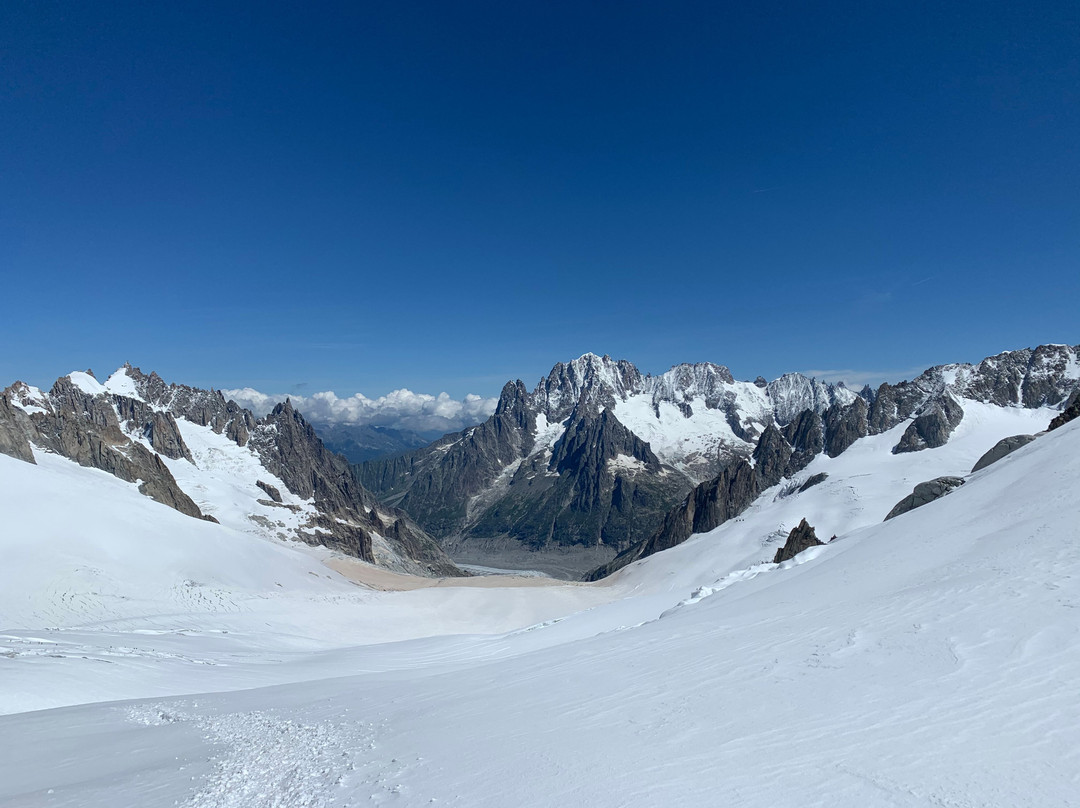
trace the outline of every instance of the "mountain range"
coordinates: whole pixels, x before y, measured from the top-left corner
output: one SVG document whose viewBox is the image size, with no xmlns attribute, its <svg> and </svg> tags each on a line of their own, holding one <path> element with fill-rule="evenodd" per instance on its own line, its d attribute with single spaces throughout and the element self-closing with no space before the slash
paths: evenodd
<svg viewBox="0 0 1080 808">
<path fill-rule="evenodd" d="M 740 512 L 764 490 L 802 471 L 820 453 L 836 458 L 862 437 L 885 433 L 905 423 L 891 450 L 899 454 L 943 446 L 965 416 L 965 401 L 1014 408 L 1058 407 L 1080 384 L 1080 346 L 1048 345 L 998 354 L 976 363 L 934 366 L 913 380 L 854 391 L 795 373 L 773 380 L 737 381 L 725 366 L 708 363 L 678 365 L 658 376 L 643 374 L 629 362 L 591 354 L 556 366 L 530 390 L 519 380 L 504 385 L 495 413 L 483 424 L 446 436 L 424 448 L 355 465 L 357 479 L 385 502 L 402 508 L 458 558 L 586 572 L 593 578 L 703 531 Z"/>
<path fill-rule="evenodd" d="M 102 383 L 90 372 L 74 372 L 57 380 L 48 392 L 18 381 L 0 393 L 0 452 L 34 464 L 37 451 L 56 454 L 137 485 L 141 493 L 188 516 L 227 523 L 230 527 L 276 539 L 323 546 L 393 569 L 424 575 L 462 575 L 430 536 L 400 511 L 379 503 L 355 481 L 345 458 L 327 450 L 313 429 L 286 400 L 261 419 L 228 400 L 219 392 L 166 383 L 159 376 L 125 364 Z"/>
<path fill-rule="evenodd" d="M 910 382 L 854 392 L 812 384 L 816 397 L 797 376 L 777 384 L 719 381 L 710 400 L 736 400 L 718 465 L 702 472 L 627 425 L 626 406 L 658 394 L 658 423 L 675 397 L 676 426 L 703 419 L 708 383 L 681 399 L 623 365 L 599 384 L 584 377 L 621 364 L 588 355 L 530 391 L 514 383 L 497 419 L 473 430 L 523 441 L 539 475 L 602 480 L 639 458 L 636 474 L 688 479 L 692 487 L 646 536 L 592 570 L 590 583 L 483 573 L 459 577 L 432 538 L 400 511 L 363 490 L 345 458 L 330 453 L 288 400 L 260 419 L 214 392 L 170 384 L 127 365 L 101 382 L 89 372 L 62 376 L 48 393 L 18 382 L 0 394 L 0 675 L 0 802 L 6 806 L 453 805 L 667 805 L 730 802 L 749 805 L 1073 805 L 1080 718 L 1071 684 L 1080 674 L 1076 610 L 1080 605 L 1080 394 L 1075 347 L 1045 346 L 928 371 Z M 595 559 L 583 545 L 568 544 L 562 563 Z M 772 406 L 743 418 L 739 398 Z M 535 450 L 541 430 L 558 434 Z"/>
<path fill-rule="evenodd" d="M 658 376 L 644 374 L 628 361 L 590 354 L 556 366 L 530 390 L 520 379 L 505 384 L 494 413 L 484 422 L 410 451 L 353 464 L 330 449 L 287 399 L 261 419 L 217 392 L 168 383 L 127 364 L 100 383 L 89 371 L 59 378 L 48 393 L 18 381 L 0 393 L 0 452 L 33 463 L 37 452 L 55 453 L 137 485 L 141 493 L 188 516 L 215 521 L 272 538 L 325 547 L 392 570 L 430 576 L 463 575 L 453 561 L 596 579 L 734 518 L 772 487 L 819 484 L 829 474 L 819 457 L 836 458 L 864 437 L 895 433 L 891 453 L 919 452 L 946 444 L 974 403 L 1007 409 L 1061 409 L 1080 386 L 1080 346 L 1048 345 L 997 354 L 978 363 L 934 366 L 913 380 L 855 391 L 793 373 L 774 380 L 737 381 L 722 364 L 681 364 Z M 416 441 L 419 435 L 386 434 L 388 441 Z"/>
</svg>

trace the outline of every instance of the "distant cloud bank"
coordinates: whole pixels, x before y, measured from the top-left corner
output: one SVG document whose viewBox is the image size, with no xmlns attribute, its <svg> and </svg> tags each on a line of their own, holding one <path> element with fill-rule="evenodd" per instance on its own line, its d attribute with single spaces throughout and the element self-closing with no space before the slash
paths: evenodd
<svg viewBox="0 0 1080 808">
<path fill-rule="evenodd" d="M 498 399 L 469 394 L 461 400 L 454 399 L 444 392 L 436 396 L 400 389 L 374 399 L 359 393 L 342 399 L 331 391 L 319 392 L 306 396 L 291 394 L 266 394 L 250 388 L 220 390 L 225 397 L 261 416 L 272 410 L 275 405 L 289 398 L 294 406 L 310 421 L 321 423 L 381 426 L 425 432 L 432 431 L 451 432 L 482 422 L 494 412 Z"/>
</svg>

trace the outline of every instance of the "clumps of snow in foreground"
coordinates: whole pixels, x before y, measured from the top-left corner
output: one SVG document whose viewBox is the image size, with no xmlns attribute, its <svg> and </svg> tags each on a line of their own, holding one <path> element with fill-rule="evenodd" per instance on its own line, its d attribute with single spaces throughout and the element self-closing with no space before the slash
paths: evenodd
<svg viewBox="0 0 1080 808">
<path fill-rule="evenodd" d="M 353 759 L 374 749 L 369 726 L 357 721 L 326 721 L 312 724 L 282 716 L 273 711 L 229 713 L 209 717 L 184 710 L 181 705 L 138 704 L 128 709 L 127 720 L 147 726 L 188 725 L 198 730 L 217 750 L 209 759 L 213 766 L 209 775 L 196 781 L 185 804 L 197 808 L 245 808 L 256 805 L 265 808 L 329 808 L 340 803 L 340 789 L 347 775 L 357 769 Z"/>
</svg>

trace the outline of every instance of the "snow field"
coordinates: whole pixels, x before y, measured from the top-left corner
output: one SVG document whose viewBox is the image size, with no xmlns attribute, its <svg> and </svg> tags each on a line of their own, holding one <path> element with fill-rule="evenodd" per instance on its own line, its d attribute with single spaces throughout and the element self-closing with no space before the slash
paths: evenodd
<svg viewBox="0 0 1080 808">
<path fill-rule="evenodd" d="M 899 433 L 866 438 L 837 459 L 819 457 L 799 477 L 827 470 L 828 480 L 800 494 L 777 485 L 738 519 L 626 569 L 602 585 L 510 590 L 425 589 L 406 593 L 367 593 L 326 572 L 315 553 L 181 517 L 110 477 L 47 457 L 38 469 L 1 457 L 13 566 L 0 571 L 0 628 L 11 648 L 65 639 L 105 658 L 107 645 L 186 656 L 100 661 L 42 654 L 0 659 L 8 711 L 19 712 L 19 696 L 74 707 L 0 717 L 0 742 L 10 753 L 0 765 L 0 803 L 7 805 L 286 805 L 433 804 L 462 806 L 727 804 L 773 806 L 1071 805 L 1080 791 L 1080 706 L 1071 683 L 1080 680 L 1080 527 L 1080 422 L 1050 433 L 990 467 L 941 500 L 882 524 L 883 515 L 918 482 L 944 474 L 963 474 L 1001 436 L 1042 430 L 1052 414 L 965 405 L 966 417 L 947 447 L 892 456 Z M 114 584 L 66 584 L 80 600 L 63 611 L 64 631 L 48 631 L 46 603 L 30 606 L 42 568 L 60 575 L 73 564 L 90 565 Z M 767 563 L 787 531 L 804 515 L 830 543 L 777 567 Z M 236 606 L 177 604 L 159 594 L 177 580 L 210 581 Z M 161 560 L 131 560 L 139 525 L 153 525 L 174 549 Z M 49 515 L 41 509 L 43 492 L 62 491 L 71 509 Z M 154 693 L 154 701 L 111 705 L 92 702 Z M 136 500 L 150 508 L 125 521 Z"/>
</svg>

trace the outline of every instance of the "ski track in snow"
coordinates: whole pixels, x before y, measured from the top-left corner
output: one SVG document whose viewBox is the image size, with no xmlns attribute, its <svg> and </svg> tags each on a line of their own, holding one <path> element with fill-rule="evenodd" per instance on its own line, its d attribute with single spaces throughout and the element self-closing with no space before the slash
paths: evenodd
<svg viewBox="0 0 1080 808">
<path fill-rule="evenodd" d="M 354 757 L 362 748 L 374 749 L 374 742 L 363 731 L 367 726 L 357 722 L 323 722 L 310 724 L 283 717 L 271 711 L 228 713 L 211 717 L 184 710 L 183 703 L 164 705 L 140 705 L 128 709 L 127 720 L 149 726 L 183 723 L 195 726 L 216 752 L 208 759 L 214 768 L 205 781 L 196 784 L 190 797 L 181 804 L 187 808 L 245 808 L 258 805 L 267 808 L 328 808 L 337 804 L 338 791 L 349 773 L 355 770 Z"/>
<path fill-rule="evenodd" d="M 164 703 L 141 703 L 122 709 L 126 721 L 148 727 L 185 725 L 197 731 L 206 747 L 209 772 L 203 777 L 195 777 L 188 796 L 177 804 L 183 808 L 326 808 L 354 803 L 358 798 L 368 805 L 408 804 L 414 795 L 405 783 L 408 774 L 424 762 L 419 756 L 408 762 L 380 754 L 378 740 L 379 726 L 349 715 L 347 707 L 337 720 L 306 721 L 285 710 L 255 710 L 243 712 L 218 712 L 194 702 L 181 700 Z M 181 764 L 178 773 L 188 768 Z"/>
</svg>

